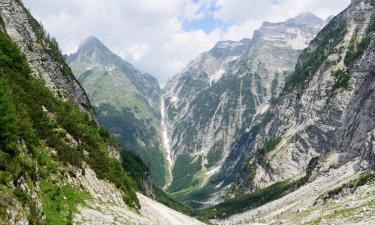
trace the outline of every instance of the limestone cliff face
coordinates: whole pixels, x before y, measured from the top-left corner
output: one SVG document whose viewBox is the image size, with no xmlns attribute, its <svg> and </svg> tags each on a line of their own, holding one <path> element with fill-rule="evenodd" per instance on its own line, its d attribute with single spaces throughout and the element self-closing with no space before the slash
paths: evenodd
<svg viewBox="0 0 375 225">
<path fill-rule="evenodd" d="M 49 37 L 44 29 L 31 15 L 19 1 L 15 0 L 0 0 L 0 12 L 2 19 L 1 24 L 4 32 L 6 32 L 17 44 L 26 56 L 35 76 L 43 80 L 48 88 L 58 97 L 66 101 L 70 101 L 81 107 L 84 110 L 93 111 L 91 104 L 84 91 L 74 77 L 69 67 L 65 64 L 63 56 L 59 52 L 57 43 L 54 39 Z"/>
<path fill-rule="evenodd" d="M 203 224 L 198 221 L 166 207 L 135 191 L 144 188 L 144 194 L 153 194 L 147 178 L 149 169 L 133 156 L 120 155 L 115 143 L 108 133 L 98 127 L 94 120 L 93 109 L 84 92 L 73 77 L 53 39 L 49 38 L 24 7 L 20 1 L 0 1 L 0 53 L 1 59 L 0 72 L 0 140 L 0 223 L 20 225 L 37 224 L 196 224 Z M 123 168 L 119 161 L 128 162 Z"/>
<path fill-rule="evenodd" d="M 302 54 L 299 59 L 295 71 L 289 78 L 279 100 L 269 112 L 270 117 L 256 139 L 249 142 L 248 159 L 233 188 L 234 190 L 251 191 L 263 188 L 277 182 L 298 177 L 305 173 L 309 163 L 314 158 L 319 157 L 321 164 L 328 163 L 330 168 L 337 168 L 351 161 L 359 161 L 354 167 L 357 172 L 374 168 L 374 158 L 375 122 L 374 118 L 375 106 L 374 45 L 374 1 L 352 1 L 350 7 L 333 19 Z M 271 140 L 277 140 L 275 145 L 260 157 L 262 146 Z"/>
<path fill-rule="evenodd" d="M 264 23 L 260 29 L 256 31 L 252 40 L 247 39 L 237 42 L 230 41 L 220 42 L 209 52 L 204 53 L 188 65 L 184 70 L 169 81 L 164 89 L 163 100 L 163 119 L 168 139 L 171 162 L 171 167 L 173 178 L 169 190 L 175 192 L 187 189 L 195 191 L 208 185 L 211 193 L 214 189 L 225 188 L 232 181 L 231 174 L 234 170 L 230 163 L 235 164 L 239 162 L 241 149 L 234 145 L 241 141 L 244 134 L 250 134 L 255 132 L 263 115 L 267 110 L 272 99 L 276 98 L 281 91 L 286 77 L 293 69 L 300 53 L 316 35 L 324 24 L 324 21 L 309 13 L 304 13 L 295 18 L 279 23 Z M 210 177 L 216 177 L 210 181 Z"/>
</svg>

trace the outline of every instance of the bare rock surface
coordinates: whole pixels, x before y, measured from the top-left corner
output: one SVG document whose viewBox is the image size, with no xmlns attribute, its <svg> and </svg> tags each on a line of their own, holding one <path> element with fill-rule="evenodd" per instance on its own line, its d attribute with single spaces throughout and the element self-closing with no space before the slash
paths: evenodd
<svg viewBox="0 0 375 225">
<path fill-rule="evenodd" d="M 303 87 L 296 88 L 283 94 L 278 103 L 270 112 L 273 116 L 269 123 L 265 126 L 252 144 L 255 150 L 261 148 L 269 139 L 281 138 L 280 142 L 266 157 L 265 163 L 257 163 L 255 176 L 250 184 L 245 182 L 247 174 L 239 178 L 235 188 L 250 191 L 266 187 L 277 182 L 285 180 L 305 172 L 310 161 L 315 157 L 325 158 L 325 154 L 329 152 L 339 152 L 336 168 L 359 157 L 363 160 L 360 169 L 373 169 L 374 136 L 375 122 L 373 115 L 375 98 L 374 94 L 375 80 L 371 72 L 374 59 L 374 32 L 369 30 L 368 26 L 374 19 L 374 1 L 354 1 L 349 8 L 335 18 L 331 22 L 303 53 L 299 60 L 297 67 L 306 63 L 313 54 L 326 54 L 325 60 L 319 64 L 319 68 L 307 80 Z M 365 38 L 370 38 L 368 46 L 359 57 L 348 65 L 345 61 L 350 50 L 350 46 L 354 43 L 359 43 Z M 347 87 L 333 88 L 338 84 L 334 74 L 344 70 L 349 78 Z M 325 52 L 317 53 L 319 46 L 329 41 L 323 38 L 329 38 L 331 43 L 337 43 Z M 334 29 L 346 31 L 338 37 L 336 33 L 329 37 L 328 33 Z M 301 77 L 308 74 L 297 74 Z"/>
<path fill-rule="evenodd" d="M 88 98 L 84 91 L 75 79 L 69 68 L 66 66 L 62 55 L 59 55 L 51 50 L 51 42 L 44 37 L 45 33 L 44 29 L 18 1 L 12 0 L 0 0 L 0 12 L 3 22 L 3 29 L 20 48 L 25 55 L 30 66 L 33 72 L 36 77 L 43 80 L 45 84 L 58 98 L 71 101 L 81 107 L 81 109 L 92 111 L 92 107 Z"/>
<path fill-rule="evenodd" d="M 78 207 L 78 211 L 74 217 L 74 223 L 77 224 L 98 225 L 115 224 L 142 224 L 147 225 L 151 224 L 170 225 L 195 225 L 204 224 L 199 221 L 167 207 L 150 198 L 138 193 L 137 194 L 141 208 L 138 213 L 135 209 L 129 208 L 124 202 L 122 198 L 122 194 L 114 185 L 103 180 L 99 180 L 91 169 L 85 168 L 85 176 L 77 174 L 79 177 L 70 181 L 76 185 L 80 185 L 91 195 L 91 199 L 87 200 L 85 204 Z"/>
<path fill-rule="evenodd" d="M 242 153 L 248 150 L 245 146 L 246 136 L 252 136 L 256 134 L 262 117 L 269 107 L 272 99 L 276 98 L 282 89 L 287 75 L 292 71 L 302 50 L 307 47 L 310 42 L 324 25 L 324 21 L 310 13 L 304 13 L 295 18 L 279 23 L 265 22 L 259 30 L 255 31 L 253 38 L 239 41 L 223 41 L 216 44 L 210 51 L 203 53 L 183 70 L 169 81 L 163 91 L 162 108 L 162 122 L 165 141 L 170 158 L 170 170 L 173 176 L 169 187 L 171 192 L 195 191 L 208 186 L 210 190 L 214 189 L 219 193 L 208 199 L 195 199 L 207 206 L 222 200 L 220 190 L 227 189 L 233 178 L 233 172 L 238 169 L 237 165 L 243 162 Z M 188 177 L 178 172 L 180 167 L 189 168 Z M 190 183 L 196 184 L 191 188 Z"/>
</svg>

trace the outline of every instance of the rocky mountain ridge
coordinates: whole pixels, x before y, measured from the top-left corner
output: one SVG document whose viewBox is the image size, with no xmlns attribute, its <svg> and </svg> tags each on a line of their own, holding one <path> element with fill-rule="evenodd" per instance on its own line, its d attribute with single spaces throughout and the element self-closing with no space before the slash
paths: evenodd
<svg viewBox="0 0 375 225">
<path fill-rule="evenodd" d="M 253 223 L 282 224 L 373 224 L 375 219 L 373 199 L 374 181 L 373 163 L 374 141 L 374 62 L 375 2 L 364 0 L 353 1 L 349 7 L 333 19 L 318 35 L 300 56 L 294 73 L 289 76 L 282 94 L 270 110 L 270 116 L 265 120 L 262 128 L 256 138 L 249 137 L 247 159 L 230 191 L 235 196 L 232 201 L 246 201 L 246 195 L 249 199 L 262 193 L 266 196 L 274 195 L 273 201 L 258 207 L 250 207 L 248 211 L 217 222 L 225 224 L 249 224 Z M 214 211 L 222 210 L 227 206 L 223 204 Z"/>
<path fill-rule="evenodd" d="M 293 69 L 300 53 L 316 35 L 324 25 L 324 21 L 314 15 L 307 13 L 281 23 L 273 23 L 265 22 L 260 29 L 255 32 L 252 39 L 245 39 L 238 42 L 227 41 L 218 43 L 212 50 L 203 54 L 189 64 L 184 70 L 169 81 L 163 91 L 163 111 L 165 129 L 169 138 L 173 178 L 169 191 L 174 192 L 184 200 L 194 198 L 191 192 L 204 192 L 207 199 L 207 193 L 211 193 L 218 189 L 227 189 L 232 181 L 230 177 L 235 168 L 228 166 L 229 162 L 238 165 L 240 147 L 234 145 L 241 140 L 242 134 L 256 133 L 260 118 L 267 110 L 272 99 L 276 98 L 283 88 L 285 78 Z M 200 199 L 203 195 L 197 194 Z M 208 201 L 201 199 L 198 201 Z"/>
<path fill-rule="evenodd" d="M 211 208 L 195 211 L 190 214 L 221 224 L 249 224 L 253 223 L 282 224 L 372 224 L 375 219 L 375 177 L 374 173 L 375 119 L 375 64 L 375 13 L 373 0 L 355 0 L 346 10 L 331 20 L 310 44 L 311 33 L 320 30 L 315 25 L 320 19 L 308 14 L 299 15 L 300 24 L 294 19 L 281 23 L 264 23 L 252 40 L 245 39 L 239 42 L 222 42 L 193 62 L 180 74 L 170 81 L 159 104 L 158 89 L 154 87 L 137 92 L 146 106 L 154 105 L 156 113 L 151 109 L 132 116 L 156 115 L 144 124 L 153 124 L 152 120 L 162 121 L 158 136 L 168 148 L 172 179 L 168 187 L 175 196 L 197 207 L 208 206 L 226 198 L 224 202 Z M 197 220 L 170 209 L 141 194 L 143 179 L 150 171 L 132 154 L 122 151 L 108 132 L 98 126 L 87 97 L 63 62 L 57 45 L 31 17 L 20 1 L 0 0 L 0 208 L 0 223 L 23 224 L 203 224 Z M 89 37 L 90 46 L 81 45 L 81 50 L 92 56 L 81 59 L 76 55 L 71 57 L 82 64 L 81 83 L 95 74 L 86 70 L 93 65 L 104 73 L 98 76 L 111 76 L 123 63 L 118 57 L 101 53 L 109 53 L 98 40 Z M 140 80 L 125 77 L 132 88 L 146 85 L 149 75 Z M 126 63 L 126 69 L 139 73 Z M 160 103 L 163 113 L 157 111 Z"/>
<path fill-rule="evenodd" d="M 157 80 L 149 74 L 143 73 L 114 53 L 95 37 L 92 36 L 81 42 L 77 52 L 66 57 L 66 61 L 71 67 L 77 79 L 86 91 L 88 96 L 95 108 L 99 122 L 104 127 L 108 129 L 119 141 L 121 145 L 130 150 L 142 158 L 145 163 L 149 166 L 152 172 L 152 179 L 155 184 L 159 186 L 163 186 L 167 175 L 165 165 L 165 161 L 160 124 L 161 117 L 160 112 L 160 95 L 161 91 Z"/>
<path fill-rule="evenodd" d="M 83 89 L 78 85 L 58 48 L 56 42 L 46 34 L 41 26 L 24 7 L 21 1 L 1 0 L 0 8 L 0 140 L 0 223 L 21 225 L 36 224 L 109 224 L 117 223 L 156 224 L 202 224 L 202 223 L 162 205 L 138 192 L 143 191 L 141 185 L 150 172 L 137 157 L 127 152 L 119 151 L 119 146 L 106 130 L 99 127 L 90 104 Z"/>
<path fill-rule="evenodd" d="M 69 67 L 65 64 L 64 59 L 59 53 L 58 45 L 55 39 L 49 37 L 46 32 L 24 7 L 23 5 L 13 0 L 3 0 L 0 2 L 2 11 L 2 31 L 7 33 L 17 44 L 22 50 L 26 57 L 35 76 L 43 80 L 48 88 L 58 97 L 64 100 L 68 100 L 73 102 L 80 106 L 83 109 L 93 111 L 89 100 L 86 94 L 75 79 Z"/>
<path fill-rule="evenodd" d="M 254 146 L 260 148 L 267 140 L 280 138 L 279 142 L 267 157 L 267 163 L 257 169 L 253 182 L 256 188 L 260 188 L 277 181 L 284 180 L 304 172 L 309 162 L 312 158 L 336 152 L 339 156 L 338 164 L 342 164 L 364 154 L 363 160 L 369 160 L 365 157 L 371 149 L 366 140 L 372 140 L 373 121 L 367 113 L 371 112 L 372 64 L 373 14 L 373 3 L 369 1 L 361 1 L 354 3 L 345 11 L 333 19 L 330 23 L 301 55 L 295 71 L 288 79 L 284 92 L 277 104 L 271 111 L 272 119 L 261 132 Z M 368 166 L 362 165 L 363 168 L 369 168 L 371 163 L 369 162 Z M 321 53 L 322 57 L 316 58 L 317 54 Z"/>
</svg>

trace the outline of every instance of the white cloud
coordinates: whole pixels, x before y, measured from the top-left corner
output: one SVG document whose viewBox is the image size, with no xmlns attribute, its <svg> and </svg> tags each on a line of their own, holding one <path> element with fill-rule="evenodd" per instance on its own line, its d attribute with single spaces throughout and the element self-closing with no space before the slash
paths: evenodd
<svg viewBox="0 0 375 225">
<path fill-rule="evenodd" d="M 30 8 L 32 12 L 45 26 L 48 31 L 57 38 L 64 52 L 75 52 L 81 40 L 90 35 L 95 35 L 111 48 L 115 53 L 119 54 L 138 68 L 155 76 L 163 83 L 171 76 L 178 72 L 200 53 L 209 49 L 218 41 L 227 39 L 236 40 L 252 36 L 253 31 L 258 28 L 263 21 L 280 21 L 291 17 L 305 11 L 311 11 L 322 17 L 326 17 L 337 13 L 348 5 L 350 0 L 278 0 L 278 4 L 272 4 L 272 0 L 151 0 L 61 0 L 57 1 L 43 0 L 24 0 L 25 5 Z M 185 31 L 183 27 L 183 21 L 197 21 L 211 14 L 217 19 L 232 25 L 225 29 L 220 26 L 208 33 L 200 29 Z M 212 5 L 216 5 L 216 11 L 210 12 Z"/>
<path fill-rule="evenodd" d="M 335 15 L 349 5 L 350 0 L 274 0 L 217 0 L 217 5 L 220 9 L 215 13 L 215 17 L 224 20 L 231 20 L 234 22 L 242 22 L 248 20 L 275 21 L 284 20 L 295 16 L 303 12 L 312 12 L 321 17 L 322 19 L 332 15 Z"/>
</svg>

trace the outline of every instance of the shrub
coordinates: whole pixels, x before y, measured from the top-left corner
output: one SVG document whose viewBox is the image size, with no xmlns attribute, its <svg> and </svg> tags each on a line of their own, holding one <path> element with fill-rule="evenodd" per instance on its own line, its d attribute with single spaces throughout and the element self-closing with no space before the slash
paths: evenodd
<svg viewBox="0 0 375 225">
<path fill-rule="evenodd" d="M 274 139 L 269 139 L 262 147 L 262 148 L 258 150 L 258 153 L 261 159 L 264 159 L 265 155 L 275 149 L 279 143 L 280 143 L 282 139 L 281 137 L 278 137 Z"/>
<path fill-rule="evenodd" d="M 343 89 L 348 89 L 349 87 L 349 82 L 351 78 L 351 75 L 344 70 L 339 70 L 332 73 L 336 80 L 333 86 L 332 87 L 332 92 L 334 92 L 338 89 L 342 88 Z"/>
<path fill-rule="evenodd" d="M 324 194 L 318 197 L 320 198 L 317 199 L 320 199 L 324 201 L 326 201 L 329 199 L 331 199 L 341 194 L 343 191 L 348 190 L 352 192 L 356 191 L 358 188 L 366 184 L 375 180 L 375 174 L 373 173 L 369 173 L 365 172 L 365 173 L 360 176 L 360 177 L 342 185 L 336 188 L 331 190 Z M 317 202 L 318 201 L 314 202 L 317 203 Z"/>
<path fill-rule="evenodd" d="M 76 211 L 76 206 L 79 204 L 84 204 L 84 201 L 89 198 L 89 194 L 69 185 L 65 185 L 61 187 L 59 187 L 50 180 L 42 180 L 40 184 L 41 191 L 41 195 L 43 202 L 43 211 L 46 217 L 48 224 L 62 225 L 67 224 L 72 224 L 72 216 Z"/>
<path fill-rule="evenodd" d="M 344 60 L 345 65 L 348 66 L 350 65 L 363 55 L 365 51 L 368 47 L 371 41 L 371 36 L 364 36 L 361 41 L 357 44 L 355 40 L 352 40 L 348 48 L 347 53 Z"/>
<path fill-rule="evenodd" d="M 208 219 L 221 218 L 225 218 L 237 213 L 240 213 L 262 205 L 266 203 L 279 198 L 287 194 L 293 183 L 289 181 L 282 181 L 284 182 L 279 182 L 261 190 L 259 190 L 250 194 L 245 194 L 225 201 L 216 206 L 209 208 L 197 211 L 195 211 L 193 215 L 197 216 L 200 218 Z"/>
<path fill-rule="evenodd" d="M 368 33 L 375 31 L 375 21 L 372 19 L 369 24 L 368 27 Z"/>
</svg>

